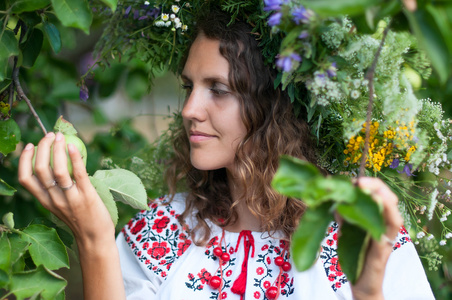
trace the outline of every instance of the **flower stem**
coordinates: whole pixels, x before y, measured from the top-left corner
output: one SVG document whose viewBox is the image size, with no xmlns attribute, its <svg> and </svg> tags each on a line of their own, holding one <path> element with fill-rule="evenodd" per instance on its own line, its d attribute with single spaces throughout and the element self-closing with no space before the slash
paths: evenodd
<svg viewBox="0 0 452 300">
<path fill-rule="evenodd" d="M 366 134 L 363 153 L 361 160 L 360 166 L 359 173 L 358 177 L 363 177 L 365 174 L 365 167 L 367 159 L 369 149 L 370 135 L 370 129 L 372 112 L 374 93 L 374 85 L 373 81 L 377 63 L 387 35 L 389 30 L 389 23 L 385 29 L 383 33 L 382 39 L 379 47 L 376 53 L 371 66 L 368 70 L 365 77 L 368 81 L 369 97 L 369 101 L 367 110 L 366 125 Z"/>
</svg>

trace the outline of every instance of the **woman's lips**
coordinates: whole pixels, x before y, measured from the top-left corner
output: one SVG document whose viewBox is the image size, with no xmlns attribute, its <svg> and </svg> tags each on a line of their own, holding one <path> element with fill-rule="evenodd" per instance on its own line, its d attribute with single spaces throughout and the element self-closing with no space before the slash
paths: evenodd
<svg viewBox="0 0 452 300">
<path fill-rule="evenodd" d="M 194 131 L 190 131 L 190 135 L 189 138 L 190 142 L 195 142 L 193 143 L 199 142 L 206 141 L 210 139 L 215 138 L 215 136 L 211 135 L 201 132 Z"/>
</svg>

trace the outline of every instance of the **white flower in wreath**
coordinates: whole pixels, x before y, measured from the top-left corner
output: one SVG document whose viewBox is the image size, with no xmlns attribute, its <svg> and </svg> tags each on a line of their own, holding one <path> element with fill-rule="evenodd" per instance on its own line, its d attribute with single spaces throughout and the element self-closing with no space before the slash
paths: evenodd
<svg viewBox="0 0 452 300">
<path fill-rule="evenodd" d="M 163 21 L 168 21 L 169 19 L 169 15 L 167 14 L 162 14 L 162 17 L 161 17 Z"/>
<path fill-rule="evenodd" d="M 360 94 L 361 93 L 357 90 L 352 90 L 350 96 L 354 99 L 355 99 L 359 98 Z"/>
<path fill-rule="evenodd" d="M 176 5 L 172 5 L 171 9 L 174 13 L 178 13 L 180 9 L 180 7 Z"/>
<path fill-rule="evenodd" d="M 165 26 L 165 22 L 160 20 L 160 21 L 155 22 L 155 26 L 160 27 L 161 27 Z"/>
</svg>

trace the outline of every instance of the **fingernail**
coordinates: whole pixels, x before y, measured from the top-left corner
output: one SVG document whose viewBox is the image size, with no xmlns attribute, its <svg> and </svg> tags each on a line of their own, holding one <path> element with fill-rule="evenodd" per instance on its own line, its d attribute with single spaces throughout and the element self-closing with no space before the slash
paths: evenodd
<svg viewBox="0 0 452 300">
<path fill-rule="evenodd" d="M 25 146 L 24 150 L 28 150 L 26 151 L 33 149 L 34 147 L 35 146 L 31 143 L 29 143 Z"/>
<path fill-rule="evenodd" d="M 48 132 L 45 136 L 46 138 L 50 138 L 54 136 L 54 133 L 52 132 Z"/>
<path fill-rule="evenodd" d="M 68 152 L 69 152 L 73 153 L 75 150 L 75 146 L 72 144 L 68 144 L 67 146 Z"/>
<path fill-rule="evenodd" d="M 57 132 L 56 135 L 55 141 L 61 141 L 63 138 L 63 134 L 61 132 Z"/>
</svg>

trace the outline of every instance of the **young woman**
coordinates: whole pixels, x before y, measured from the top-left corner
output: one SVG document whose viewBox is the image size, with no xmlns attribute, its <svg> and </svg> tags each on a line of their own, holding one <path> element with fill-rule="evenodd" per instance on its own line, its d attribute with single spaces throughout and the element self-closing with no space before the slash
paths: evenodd
<svg viewBox="0 0 452 300">
<path fill-rule="evenodd" d="M 86 299 L 140 299 L 412 299 L 434 299 L 415 249 L 402 225 L 402 219 L 397 210 L 397 198 L 379 179 L 361 178 L 358 184 L 372 193 L 373 197 L 383 205 L 387 229 L 384 241 L 371 241 L 362 275 L 354 287 L 348 283 L 337 262 L 337 235 L 341 233 L 338 224 L 332 224 L 321 248 L 319 257 L 312 268 L 300 273 L 292 265 L 289 245 L 291 236 L 304 210 L 302 202 L 279 195 L 270 186 L 280 155 L 286 153 L 315 163 L 315 154 L 306 124 L 295 116 L 287 95 L 273 87 L 273 74 L 265 65 L 256 40 L 245 23 L 237 22 L 228 27 L 229 17 L 221 14 L 208 14 L 197 23 L 198 31 L 189 51 L 181 76 L 186 97 L 182 113 L 184 127 L 176 135 L 175 144 L 176 155 L 167 173 L 171 195 L 154 201 L 148 211 L 142 211 L 126 225 L 115 241 L 114 228 L 107 211 L 90 183 L 79 154 L 72 144 L 67 146 L 74 168 L 74 183 L 67 172 L 64 137 L 60 134 L 49 133 L 38 145 L 35 169 L 36 175 L 32 172 L 33 145 L 27 145 L 20 159 L 19 180 L 43 205 L 66 223 L 74 233 L 79 250 Z M 184 180 L 189 193 L 174 194 L 179 180 Z M 50 145 L 54 143 L 54 170 L 49 167 Z"/>
</svg>

